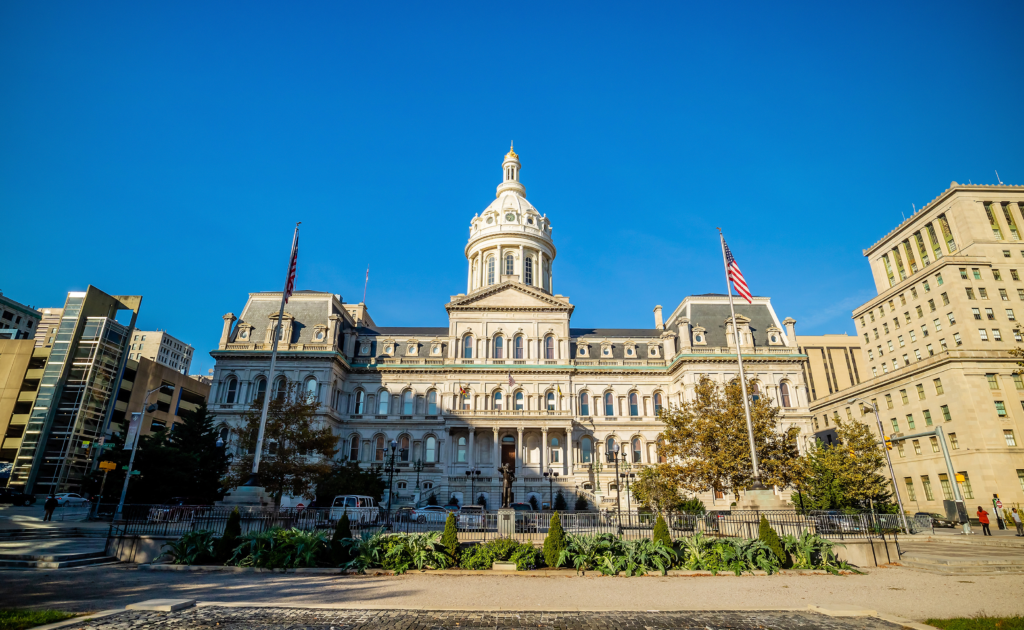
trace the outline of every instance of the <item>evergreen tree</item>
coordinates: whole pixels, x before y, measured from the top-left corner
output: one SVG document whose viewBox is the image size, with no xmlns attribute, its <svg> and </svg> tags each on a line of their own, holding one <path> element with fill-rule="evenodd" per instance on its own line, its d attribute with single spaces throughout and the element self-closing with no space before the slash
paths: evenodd
<svg viewBox="0 0 1024 630">
<path fill-rule="evenodd" d="M 452 561 L 452 566 L 458 566 L 459 556 L 459 543 L 456 522 L 456 518 L 454 512 L 450 512 L 447 516 L 444 531 L 441 540 L 441 544 L 445 549 Z"/>
<path fill-rule="evenodd" d="M 891 500 L 890 483 L 887 477 L 879 473 L 885 466 L 884 454 L 867 425 L 858 422 L 836 418 L 836 431 L 840 442 L 827 447 L 819 441 L 800 459 L 799 471 L 795 484 L 800 493 L 793 499 L 797 506 L 803 505 L 803 509 L 835 509 L 864 508 L 871 500 L 876 504 L 886 504 Z"/>
<path fill-rule="evenodd" d="M 331 552 L 331 558 L 333 566 L 340 566 L 351 559 L 344 541 L 352 538 L 352 534 L 349 519 L 346 510 L 337 523 L 330 546 Z"/>
<path fill-rule="evenodd" d="M 553 513 L 550 522 L 549 529 L 544 541 L 543 550 L 545 561 L 548 567 L 555 568 L 559 565 L 559 558 L 566 545 L 565 534 L 560 522 L 560 517 L 557 511 Z"/>
<path fill-rule="evenodd" d="M 670 548 L 672 547 L 672 540 L 666 522 L 659 513 L 654 527 L 652 539 L 655 541 L 661 541 L 666 546 Z"/>
<path fill-rule="evenodd" d="M 782 565 L 786 564 L 786 551 L 776 531 L 772 528 L 764 515 L 761 515 L 759 527 L 759 539 L 769 547 Z"/>
<path fill-rule="evenodd" d="M 589 501 L 582 495 L 577 495 L 574 506 L 574 510 L 579 511 L 585 511 L 589 509 Z"/>
<path fill-rule="evenodd" d="M 215 545 L 215 552 L 217 561 L 221 563 L 225 563 L 230 560 L 238 543 L 238 539 L 241 535 L 241 516 L 239 508 L 235 507 L 229 515 L 223 534 L 217 541 Z"/>
<path fill-rule="evenodd" d="M 427 501 L 427 505 L 433 506 L 437 506 L 438 504 L 438 500 L 435 493 L 433 492 L 428 496 Z"/>
<path fill-rule="evenodd" d="M 193 463 L 189 469 L 187 485 L 178 492 L 179 496 L 197 497 L 211 502 L 219 500 L 223 494 L 222 480 L 229 467 L 226 446 L 217 447 L 218 431 L 214 422 L 215 416 L 211 415 L 204 400 L 195 410 L 181 409 L 179 413 L 182 422 L 175 425 L 173 432 L 169 436 L 169 444 L 191 459 Z"/>
<path fill-rule="evenodd" d="M 487 508 L 487 498 L 482 494 L 480 494 L 477 499 L 476 504 L 480 506 L 484 509 L 486 510 Z"/>
<path fill-rule="evenodd" d="M 533 510 L 539 510 L 539 505 L 536 496 L 530 496 L 528 500 L 528 502 Z"/>
<path fill-rule="evenodd" d="M 556 495 L 553 504 L 553 510 L 559 510 L 564 511 L 568 509 L 567 503 L 562 491 L 560 489 Z"/>
</svg>

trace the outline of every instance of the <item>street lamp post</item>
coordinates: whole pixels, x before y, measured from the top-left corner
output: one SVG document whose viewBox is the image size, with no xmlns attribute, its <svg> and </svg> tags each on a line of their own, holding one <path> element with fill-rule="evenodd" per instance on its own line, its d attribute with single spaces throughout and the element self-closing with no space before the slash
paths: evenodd
<svg viewBox="0 0 1024 630">
<path fill-rule="evenodd" d="M 897 501 L 903 526 L 907 535 L 910 535 L 909 527 L 906 518 L 906 516 L 893 468 L 890 455 L 888 450 L 885 446 L 885 433 L 879 415 L 877 405 L 860 398 L 854 397 L 847 400 L 850 405 L 858 402 L 872 409 L 876 418 L 878 428 L 883 444 L 883 451 L 885 455 L 890 474 L 892 485 Z"/>
<path fill-rule="evenodd" d="M 619 460 L 620 446 L 618 442 L 615 442 L 612 449 L 612 453 L 610 453 L 610 457 L 613 461 L 615 466 L 616 494 L 616 506 L 618 525 L 621 534 L 621 498 L 620 489 L 618 481 L 619 473 Z"/>
<path fill-rule="evenodd" d="M 389 484 L 389 491 L 387 507 L 388 514 L 390 515 L 393 491 L 393 480 L 395 464 L 395 455 L 397 447 L 397 441 L 393 439 L 390 443 L 391 449 L 390 465 Z"/>
<path fill-rule="evenodd" d="M 464 472 L 471 481 L 471 487 L 470 500 L 468 505 L 475 505 L 475 478 L 481 474 L 481 470 L 468 470 Z"/>
<path fill-rule="evenodd" d="M 422 459 L 418 459 L 414 462 L 413 469 L 417 475 L 415 487 L 418 493 L 420 486 L 419 487 L 420 480 L 420 474 L 423 470 L 424 466 Z"/>
<path fill-rule="evenodd" d="M 600 474 L 603 469 L 602 463 L 599 458 L 594 457 L 595 460 L 593 464 L 593 470 L 595 474 L 595 492 L 601 492 L 600 479 Z"/>
<path fill-rule="evenodd" d="M 173 393 L 173 385 L 162 385 L 154 389 L 147 391 L 142 403 L 142 411 L 137 429 L 133 437 L 134 439 L 126 476 L 116 513 L 119 517 L 122 513 L 123 507 L 126 496 L 128 485 L 132 475 L 133 467 L 139 441 L 141 436 L 142 428 L 146 411 L 156 411 L 156 405 L 154 404 L 151 409 L 147 407 L 150 396 L 154 393 L 169 387 Z"/>
<path fill-rule="evenodd" d="M 630 525 L 631 525 L 631 507 L 630 498 L 631 490 L 630 481 L 635 477 L 635 473 L 630 472 L 628 473 L 624 472 L 619 475 L 620 479 L 625 481 L 627 485 L 627 513 Z"/>
<path fill-rule="evenodd" d="M 553 471 L 549 466 L 548 472 L 543 473 L 544 477 L 548 478 L 549 484 L 549 504 L 552 510 L 554 509 L 553 480 L 559 476 L 557 472 Z"/>
</svg>

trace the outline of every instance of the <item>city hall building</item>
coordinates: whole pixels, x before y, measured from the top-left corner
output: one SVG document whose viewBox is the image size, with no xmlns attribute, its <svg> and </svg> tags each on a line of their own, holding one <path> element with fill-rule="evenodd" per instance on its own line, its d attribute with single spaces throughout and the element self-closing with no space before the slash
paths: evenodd
<svg viewBox="0 0 1024 630">
<path fill-rule="evenodd" d="M 515 468 L 514 500 L 549 504 L 560 489 L 571 506 L 578 492 L 595 507 L 614 507 L 618 495 L 626 508 L 626 485 L 617 492 L 614 466 L 606 456 L 615 444 L 621 448 L 620 474 L 659 462 L 660 410 L 692 398 L 695 384 L 704 373 L 723 385 L 738 375 L 734 336 L 738 333 L 748 377 L 755 379 L 758 392 L 773 398 L 783 409 L 781 428 L 799 427 L 801 451 L 813 437 L 808 394 L 793 318 L 780 321 L 767 296 L 736 304 L 736 322 L 732 321 L 726 295 L 689 295 L 665 316 L 661 306 L 653 306 L 653 328 L 574 328 L 571 298 L 554 292 L 556 251 L 550 220 L 526 199 L 517 153 L 511 150 L 505 157 L 495 200 L 472 218 L 467 246 L 465 288 L 447 303 L 447 327 L 385 327 L 376 324 L 363 303 L 349 304 L 330 292 L 299 291 L 292 295 L 279 323 L 280 292 L 251 293 L 239 316 L 226 314 L 215 363 L 211 408 L 230 431 L 260 395 L 284 396 L 289 386 L 317 397 L 323 418 L 338 436 L 338 458 L 370 466 L 384 464 L 397 441 L 394 504 L 422 503 L 433 493 L 442 505 L 454 496 L 462 503 L 485 500 L 488 508 L 498 508 L 502 464 Z M 270 352 L 275 329 L 281 336 L 274 382 L 267 383 Z M 733 497 L 703 495 L 706 505 L 728 506 Z"/>
</svg>

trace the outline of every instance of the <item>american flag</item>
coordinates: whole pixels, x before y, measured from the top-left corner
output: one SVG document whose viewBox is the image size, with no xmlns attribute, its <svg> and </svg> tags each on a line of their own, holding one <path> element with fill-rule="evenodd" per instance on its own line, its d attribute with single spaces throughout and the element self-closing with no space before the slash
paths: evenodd
<svg viewBox="0 0 1024 630">
<path fill-rule="evenodd" d="M 296 227 L 293 243 L 288 275 L 284 296 L 284 302 L 287 303 L 288 299 L 294 292 L 297 267 L 298 239 L 298 228 Z"/>
<path fill-rule="evenodd" d="M 515 381 L 510 371 L 508 374 L 508 380 L 509 386 L 510 388 L 515 386 Z"/>
<path fill-rule="evenodd" d="M 722 242 L 726 259 L 727 275 L 728 280 L 732 281 L 737 293 L 748 302 L 752 304 L 752 296 L 738 265 L 723 237 Z"/>
</svg>

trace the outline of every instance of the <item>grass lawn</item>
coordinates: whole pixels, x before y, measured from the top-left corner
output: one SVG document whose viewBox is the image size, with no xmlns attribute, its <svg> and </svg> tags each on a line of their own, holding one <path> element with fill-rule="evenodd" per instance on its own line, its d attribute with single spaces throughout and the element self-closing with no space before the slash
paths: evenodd
<svg viewBox="0 0 1024 630">
<path fill-rule="evenodd" d="M 34 610 L 0 609 L 0 630 L 21 630 L 68 619 L 76 615 L 56 610 Z"/>
<path fill-rule="evenodd" d="M 928 619 L 925 623 L 944 630 L 1024 630 L 1024 617 L 1020 616 L 1008 617 L 996 617 L 980 616 L 978 617 L 965 617 L 946 619 Z"/>
</svg>

